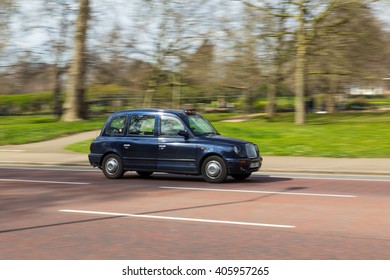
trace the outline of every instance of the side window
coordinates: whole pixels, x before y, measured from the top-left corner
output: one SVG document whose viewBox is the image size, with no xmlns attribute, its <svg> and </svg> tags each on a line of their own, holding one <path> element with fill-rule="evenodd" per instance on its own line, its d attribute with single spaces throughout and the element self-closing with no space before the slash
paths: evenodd
<svg viewBox="0 0 390 280">
<path fill-rule="evenodd" d="M 170 116 L 166 116 L 162 115 L 161 118 L 161 129 L 160 127 L 161 135 L 164 136 L 178 136 L 178 132 L 184 130 L 184 127 L 181 121 L 177 118 Z"/>
<path fill-rule="evenodd" d="M 124 135 L 125 121 L 126 123 L 126 116 L 120 116 L 113 118 L 111 122 L 107 128 L 105 133 L 111 135 Z"/>
<path fill-rule="evenodd" d="M 153 136 L 154 134 L 155 120 L 155 116 L 153 115 L 133 115 L 131 118 L 129 126 L 128 134 L 131 135 L 146 135 Z"/>
</svg>

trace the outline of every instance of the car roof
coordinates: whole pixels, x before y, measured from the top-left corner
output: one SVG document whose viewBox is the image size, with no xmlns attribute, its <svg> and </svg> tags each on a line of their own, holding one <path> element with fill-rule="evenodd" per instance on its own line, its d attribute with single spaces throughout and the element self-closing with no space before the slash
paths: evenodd
<svg viewBox="0 0 390 280">
<path fill-rule="evenodd" d="M 164 109 L 150 108 L 146 108 L 144 109 L 135 109 L 123 110 L 113 113 L 113 115 L 121 114 L 140 113 L 169 113 L 177 115 L 180 115 L 185 114 L 185 110 L 173 109 Z"/>
</svg>

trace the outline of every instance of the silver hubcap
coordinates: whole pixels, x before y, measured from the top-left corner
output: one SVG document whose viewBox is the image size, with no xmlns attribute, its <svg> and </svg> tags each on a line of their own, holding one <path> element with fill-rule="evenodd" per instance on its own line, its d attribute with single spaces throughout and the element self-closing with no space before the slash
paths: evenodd
<svg viewBox="0 0 390 280">
<path fill-rule="evenodd" d="M 106 170 L 108 173 L 112 175 L 116 173 L 118 170 L 119 165 L 117 160 L 112 158 L 110 158 L 106 163 Z"/>
<path fill-rule="evenodd" d="M 216 161 L 211 161 L 207 164 L 206 169 L 206 173 L 209 178 L 214 178 L 218 177 L 221 173 L 221 170 L 222 168 L 220 163 Z"/>
</svg>

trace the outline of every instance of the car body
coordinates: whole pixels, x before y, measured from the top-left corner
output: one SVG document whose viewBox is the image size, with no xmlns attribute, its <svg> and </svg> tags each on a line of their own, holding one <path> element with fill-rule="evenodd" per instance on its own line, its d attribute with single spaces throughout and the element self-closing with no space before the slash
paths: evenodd
<svg viewBox="0 0 390 280">
<path fill-rule="evenodd" d="M 89 161 L 92 166 L 101 168 L 106 177 L 112 179 L 120 178 L 127 171 L 135 171 L 141 176 L 145 177 L 149 176 L 154 172 L 161 172 L 194 175 L 202 175 L 207 182 L 216 183 L 223 182 L 228 175 L 239 180 L 246 179 L 251 173 L 259 170 L 262 164 L 262 159 L 257 145 L 244 140 L 227 137 L 220 135 L 211 123 L 193 109 L 184 110 L 162 109 L 136 109 L 116 112 L 109 117 L 102 129 L 100 135 L 91 144 L 90 148 Z"/>
</svg>

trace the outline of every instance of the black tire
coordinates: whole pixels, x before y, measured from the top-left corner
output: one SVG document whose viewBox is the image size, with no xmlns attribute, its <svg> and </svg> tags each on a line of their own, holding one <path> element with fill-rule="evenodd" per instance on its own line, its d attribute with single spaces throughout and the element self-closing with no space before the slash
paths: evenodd
<svg viewBox="0 0 390 280">
<path fill-rule="evenodd" d="M 226 164 L 223 159 L 217 156 L 210 156 L 203 162 L 201 172 L 204 179 L 206 181 L 210 183 L 220 183 L 224 181 L 226 179 L 227 175 L 227 168 Z"/>
<path fill-rule="evenodd" d="M 145 178 L 150 177 L 153 173 L 154 172 L 140 171 L 136 171 L 139 176 Z"/>
<path fill-rule="evenodd" d="M 114 154 L 109 154 L 103 159 L 102 170 L 105 176 L 110 179 L 118 179 L 122 177 L 124 173 L 123 164 L 122 160 L 118 155 Z"/>
<path fill-rule="evenodd" d="M 252 173 L 247 173 L 243 174 L 231 174 L 232 177 L 236 180 L 244 180 L 248 178 L 251 174 Z"/>
</svg>

